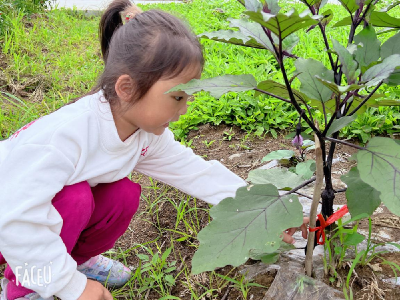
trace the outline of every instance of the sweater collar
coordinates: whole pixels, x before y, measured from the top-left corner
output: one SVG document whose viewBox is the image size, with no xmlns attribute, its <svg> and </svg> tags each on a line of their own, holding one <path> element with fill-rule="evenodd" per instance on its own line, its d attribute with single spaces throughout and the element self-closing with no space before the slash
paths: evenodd
<svg viewBox="0 0 400 300">
<path fill-rule="evenodd" d="M 103 91 L 100 91 L 90 97 L 90 105 L 98 117 L 100 129 L 101 138 L 103 145 L 105 149 L 111 152 L 117 152 L 126 150 L 131 148 L 131 146 L 141 130 L 139 129 L 124 141 L 121 140 L 118 134 L 109 102 L 104 97 Z"/>
</svg>

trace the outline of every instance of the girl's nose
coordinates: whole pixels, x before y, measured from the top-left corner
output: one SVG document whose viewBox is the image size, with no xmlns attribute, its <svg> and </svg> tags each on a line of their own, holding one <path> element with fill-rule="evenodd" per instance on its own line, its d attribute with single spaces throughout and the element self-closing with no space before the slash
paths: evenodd
<svg viewBox="0 0 400 300">
<path fill-rule="evenodd" d="M 186 102 L 183 107 L 179 110 L 179 115 L 183 115 L 187 113 L 188 105 Z"/>
</svg>

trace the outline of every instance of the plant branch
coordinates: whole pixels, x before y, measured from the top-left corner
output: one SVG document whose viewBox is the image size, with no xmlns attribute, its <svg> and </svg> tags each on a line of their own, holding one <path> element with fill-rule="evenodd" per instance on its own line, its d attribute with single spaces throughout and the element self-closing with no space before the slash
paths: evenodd
<svg viewBox="0 0 400 300">
<path fill-rule="evenodd" d="M 350 143 L 345 141 L 336 139 L 334 138 L 324 137 L 324 139 L 335 143 L 338 143 L 346 145 L 360 150 L 366 150 L 366 148 Z"/>
<path fill-rule="evenodd" d="M 272 37 L 271 33 L 268 29 L 263 26 L 262 27 L 262 28 L 264 32 L 267 36 L 269 40 L 270 41 L 276 55 L 277 58 L 278 56 L 278 50 L 276 48 L 275 43 Z"/>
<path fill-rule="evenodd" d="M 381 81 L 367 97 L 348 115 L 350 116 L 352 115 L 360 109 L 372 96 L 379 88 L 383 83 L 383 81 Z"/>
<path fill-rule="evenodd" d="M 347 190 L 347 188 L 342 188 L 344 189 L 340 189 L 334 190 L 334 193 L 339 193 L 348 191 Z"/>
<path fill-rule="evenodd" d="M 295 98 L 289 82 L 283 62 L 281 53 L 277 53 L 278 55 L 278 60 L 285 83 L 286 86 L 289 93 L 290 98 L 291 102 L 298 112 L 300 114 L 304 113 L 303 112 L 303 111 L 297 102 Z M 322 138 L 321 133 L 310 120 L 305 113 L 303 117 L 307 123 L 313 130 L 317 135 L 320 138 Z M 280 39 L 280 50 L 282 46 L 282 41 Z"/>
<path fill-rule="evenodd" d="M 316 180 L 316 177 L 315 176 L 310 179 L 304 182 L 300 185 L 285 193 L 284 195 L 286 195 L 291 194 L 296 192 L 300 189 L 308 185 Z"/>
<path fill-rule="evenodd" d="M 358 21 L 356 27 L 358 27 L 365 18 L 367 13 L 368 13 L 368 10 L 372 7 L 373 1 L 371 1 L 367 6 L 367 7 L 364 11 L 363 15 L 361 17 Z"/>
<path fill-rule="evenodd" d="M 293 105 L 296 109 L 300 115 L 302 115 L 304 111 L 302 110 L 300 106 L 297 102 L 295 98 L 289 81 L 286 72 L 284 65 L 283 60 L 282 41 L 281 34 L 279 34 L 279 45 L 278 50 L 274 43 L 273 39 L 270 32 L 263 26 L 262 28 L 273 46 L 276 55 L 277 61 L 279 65 L 284 78 L 285 84 L 287 88 L 289 95 L 290 100 Z M 322 138 L 321 133 L 314 125 L 307 116 L 308 115 L 304 114 L 304 119 L 307 123 L 319 137 L 321 140 Z M 280 26 L 278 22 L 278 27 Z"/>
<path fill-rule="evenodd" d="M 324 40 L 325 46 L 326 47 L 329 59 L 332 69 L 334 72 L 334 74 L 336 74 L 336 70 L 332 55 L 329 50 L 330 49 L 326 34 L 325 29 L 320 20 L 318 23 L 318 24 Z M 306 0 L 304 3 L 305 3 L 313 14 L 314 15 L 318 14 L 317 13 L 312 5 L 309 5 Z"/>
<path fill-rule="evenodd" d="M 322 102 L 323 112 L 325 125 L 325 129 L 326 129 L 328 124 L 327 120 L 327 116 L 325 104 L 322 100 Z M 324 131 L 325 133 L 325 130 Z"/>
<path fill-rule="evenodd" d="M 332 53 L 329 51 L 330 49 L 326 34 L 325 29 L 321 23 L 320 21 L 319 24 L 318 24 L 324 39 L 325 47 L 326 47 L 329 59 L 332 69 L 334 72 L 334 74 L 336 74 L 336 70 L 335 65 L 333 61 Z"/>
<path fill-rule="evenodd" d="M 265 94 L 278 99 L 288 103 L 291 103 L 291 101 L 287 99 L 283 98 L 279 96 L 268 92 L 261 89 L 255 88 L 253 89 L 255 90 Z"/>
<path fill-rule="evenodd" d="M 300 192 L 297 191 L 293 192 L 303 197 L 305 197 L 309 199 L 311 199 L 313 198 L 309 196 Z"/>
</svg>

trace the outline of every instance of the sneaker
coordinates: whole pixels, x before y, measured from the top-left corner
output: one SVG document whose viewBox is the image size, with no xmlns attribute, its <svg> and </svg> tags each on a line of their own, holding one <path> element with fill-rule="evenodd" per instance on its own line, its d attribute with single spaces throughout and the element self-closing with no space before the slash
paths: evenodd
<svg viewBox="0 0 400 300">
<path fill-rule="evenodd" d="M 121 287 L 127 283 L 131 277 L 131 270 L 118 261 L 110 259 L 102 255 L 98 255 L 93 257 L 86 262 L 78 266 L 77 270 L 84 274 L 87 278 L 95 280 L 110 287 L 117 288 Z"/>
<path fill-rule="evenodd" d="M 45 298 L 47 299 L 41 297 L 38 293 L 31 293 L 21 297 L 14 300 L 54 300 L 54 298 L 53 297 Z M 0 300 L 7 300 L 7 285 L 9 281 L 8 279 L 4 278 L 1 281 L 1 287 Z"/>
</svg>

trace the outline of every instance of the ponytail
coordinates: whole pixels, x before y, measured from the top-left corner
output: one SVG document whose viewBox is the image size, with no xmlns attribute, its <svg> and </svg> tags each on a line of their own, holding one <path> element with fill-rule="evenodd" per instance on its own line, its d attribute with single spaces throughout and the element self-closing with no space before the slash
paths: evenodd
<svg viewBox="0 0 400 300">
<path fill-rule="evenodd" d="M 102 16 L 100 23 L 99 29 L 99 33 L 101 48 L 102 55 L 104 62 L 107 60 L 109 45 L 112 37 L 114 33 L 119 27 L 123 25 L 121 14 L 125 17 L 129 18 L 133 18 L 137 14 L 141 12 L 141 9 L 134 5 L 128 0 L 114 0 L 108 7 Z"/>
</svg>

